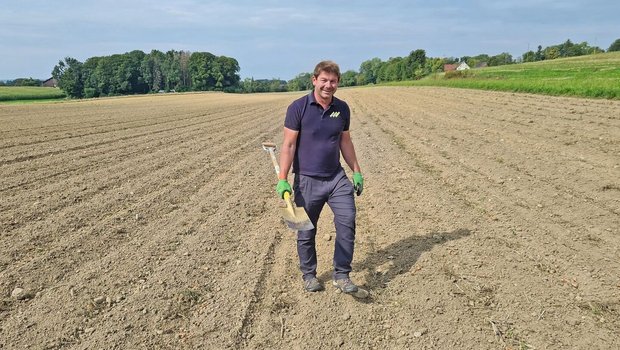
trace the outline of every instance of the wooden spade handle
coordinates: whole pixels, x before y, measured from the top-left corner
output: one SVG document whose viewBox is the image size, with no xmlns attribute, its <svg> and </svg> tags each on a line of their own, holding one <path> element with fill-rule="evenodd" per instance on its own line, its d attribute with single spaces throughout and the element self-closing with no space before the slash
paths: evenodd
<svg viewBox="0 0 620 350">
<path fill-rule="evenodd" d="M 275 155 L 275 151 L 276 147 L 275 143 L 265 142 L 262 143 L 263 149 L 264 149 L 268 151 L 271 157 L 272 162 L 277 176 L 279 175 L 280 169 L 278 162 Z"/>
</svg>

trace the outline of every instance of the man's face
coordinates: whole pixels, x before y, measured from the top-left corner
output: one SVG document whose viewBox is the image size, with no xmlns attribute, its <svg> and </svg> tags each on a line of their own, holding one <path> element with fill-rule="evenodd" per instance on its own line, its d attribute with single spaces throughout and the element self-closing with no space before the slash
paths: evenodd
<svg viewBox="0 0 620 350">
<path fill-rule="evenodd" d="M 318 95 L 323 99 L 327 100 L 331 100 L 332 96 L 336 91 L 338 87 L 339 82 L 338 77 L 336 74 L 323 71 L 316 77 L 312 76 L 312 81 L 314 86 L 315 92 Z"/>
</svg>

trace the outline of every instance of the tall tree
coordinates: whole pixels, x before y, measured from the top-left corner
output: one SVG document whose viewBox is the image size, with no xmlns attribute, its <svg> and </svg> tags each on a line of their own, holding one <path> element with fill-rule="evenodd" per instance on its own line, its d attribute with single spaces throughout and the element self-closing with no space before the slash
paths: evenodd
<svg viewBox="0 0 620 350">
<path fill-rule="evenodd" d="M 197 91 L 202 91 L 213 90 L 216 81 L 214 77 L 212 69 L 216 56 L 208 52 L 195 52 L 191 54 L 189 61 L 189 74 L 190 72 L 192 90 Z"/>
<path fill-rule="evenodd" d="M 610 52 L 616 51 L 620 51 L 620 38 L 618 39 L 616 39 L 610 46 L 607 51 Z"/>
<path fill-rule="evenodd" d="M 412 79 L 419 79 L 422 70 L 419 68 L 423 68 L 426 64 L 426 54 L 425 50 L 421 49 L 417 49 L 410 52 L 410 54 L 406 57 L 405 62 L 405 73 L 402 78 L 403 80 Z"/>
<path fill-rule="evenodd" d="M 176 91 L 181 91 L 188 90 L 189 85 L 183 86 L 182 74 L 181 59 L 182 51 L 170 50 L 166 52 L 164 61 L 162 64 L 162 71 L 164 78 L 164 90 L 169 91 L 173 90 Z"/>
<path fill-rule="evenodd" d="M 227 90 L 234 87 L 238 86 L 240 81 L 240 77 L 238 74 L 240 70 L 239 64 L 237 60 L 233 58 L 224 56 L 218 56 L 215 61 L 219 70 L 219 75 L 218 75 L 220 86 L 218 87 L 222 90 Z M 216 84 L 217 87 L 217 81 Z"/>
<path fill-rule="evenodd" d="M 349 86 L 355 86 L 357 83 L 357 74 L 355 71 L 351 70 L 347 70 L 347 71 L 341 74 L 340 85 L 344 87 Z"/>
<path fill-rule="evenodd" d="M 120 55 L 113 55 L 111 56 L 105 56 L 100 58 L 97 63 L 92 79 L 94 80 L 97 91 L 100 96 L 116 95 L 118 90 L 115 78 L 115 72 L 120 62 Z"/>
<path fill-rule="evenodd" d="M 404 76 L 405 66 L 404 59 L 401 57 L 391 57 L 388 61 L 384 63 L 380 66 L 376 81 L 378 83 L 401 80 L 401 76 Z"/>
<path fill-rule="evenodd" d="M 380 58 L 373 58 L 373 59 L 362 62 L 360 69 L 360 73 L 358 81 L 358 85 L 362 85 L 371 84 L 377 83 L 377 79 L 382 62 Z"/>
<path fill-rule="evenodd" d="M 191 89 L 191 76 L 189 66 L 189 62 L 192 54 L 188 51 L 180 51 L 178 56 L 180 71 L 180 76 L 181 80 L 180 82 L 182 91 L 186 91 Z"/>
<path fill-rule="evenodd" d="M 148 92 L 148 85 L 145 83 L 141 74 L 141 65 L 143 60 L 146 55 L 145 53 L 139 50 L 134 50 L 121 56 L 121 64 L 117 72 L 117 77 L 120 87 L 119 93 L 126 94 L 144 93 Z"/>
<path fill-rule="evenodd" d="M 140 71 L 142 76 L 142 80 L 148 87 L 148 91 L 155 92 L 162 90 L 164 87 L 164 82 L 165 78 L 164 73 L 164 68 L 166 57 L 163 52 L 156 50 L 152 50 L 149 54 L 145 55 L 141 63 Z"/>
<path fill-rule="evenodd" d="M 541 45 L 539 45 L 535 54 L 535 61 L 540 61 L 545 59 L 544 53 Z"/>
<path fill-rule="evenodd" d="M 54 68 L 52 72 L 52 77 L 58 81 L 58 85 L 69 97 L 80 98 L 84 96 L 84 87 L 82 77 L 82 68 L 83 64 L 75 58 L 67 57 L 63 61 L 61 60 Z"/>
<path fill-rule="evenodd" d="M 83 65 L 83 75 L 84 89 L 84 97 L 89 98 L 96 97 L 100 97 L 101 93 L 98 86 L 97 76 L 96 75 L 97 67 L 101 58 L 102 57 L 91 57 L 86 60 Z"/>
</svg>

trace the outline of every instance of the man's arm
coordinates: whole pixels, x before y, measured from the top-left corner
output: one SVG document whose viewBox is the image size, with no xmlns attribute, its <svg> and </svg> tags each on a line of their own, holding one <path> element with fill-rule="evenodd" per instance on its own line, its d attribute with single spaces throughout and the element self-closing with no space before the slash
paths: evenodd
<svg viewBox="0 0 620 350">
<path fill-rule="evenodd" d="M 354 146 L 351 139 L 350 131 L 343 131 L 340 142 L 340 146 L 341 152 L 345 161 L 350 168 L 354 172 L 361 172 L 360 166 L 359 166 L 356 155 Z"/>
<path fill-rule="evenodd" d="M 280 168 L 280 172 L 277 177 L 281 180 L 286 180 L 291 166 L 293 161 L 296 148 L 296 143 L 299 132 L 288 128 L 284 127 L 284 136 L 280 154 L 279 164 Z"/>
</svg>

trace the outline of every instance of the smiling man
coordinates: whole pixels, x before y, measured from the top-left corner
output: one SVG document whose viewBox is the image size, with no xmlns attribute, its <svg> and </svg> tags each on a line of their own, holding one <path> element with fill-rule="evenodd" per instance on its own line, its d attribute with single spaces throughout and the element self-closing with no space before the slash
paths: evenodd
<svg viewBox="0 0 620 350">
<path fill-rule="evenodd" d="M 349 278 L 354 249 L 356 212 L 354 192 L 359 196 L 363 189 L 363 179 L 349 131 L 350 121 L 350 110 L 347 103 L 335 97 L 340 79 L 340 71 L 338 65 L 331 61 L 321 61 L 315 68 L 312 79 L 314 90 L 307 95 L 294 101 L 288 108 L 284 124 L 284 138 L 281 150 L 279 180 L 276 189 L 281 198 L 287 192 L 291 193 L 291 187 L 287 179 L 289 170 L 293 165 L 295 204 L 305 209 L 315 228 L 307 231 L 297 231 L 297 248 L 305 291 L 313 292 L 324 290 L 323 285 L 317 278 L 317 257 L 315 243 L 317 221 L 326 202 L 333 212 L 336 235 L 333 262 L 333 285 L 344 293 L 355 294 L 359 289 Z M 340 163 L 340 153 L 353 173 L 353 184 L 348 178 Z"/>
</svg>

